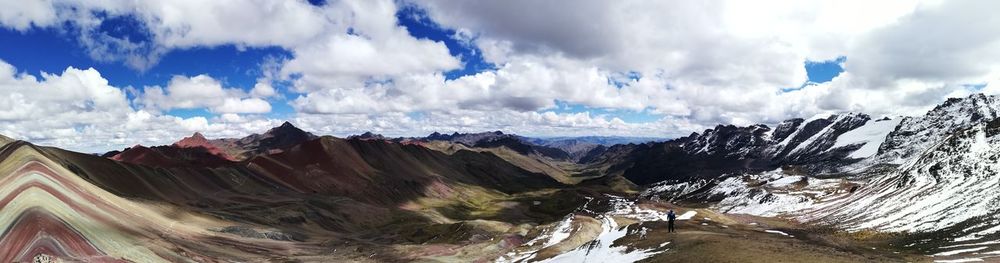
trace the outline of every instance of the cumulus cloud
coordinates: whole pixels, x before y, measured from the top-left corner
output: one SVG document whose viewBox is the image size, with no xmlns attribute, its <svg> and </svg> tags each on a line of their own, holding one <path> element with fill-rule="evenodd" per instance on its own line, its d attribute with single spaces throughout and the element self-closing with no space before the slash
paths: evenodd
<svg viewBox="0 0 1000 263">
<path fill-rule="evenodd" d="M 210 136 L 243 136 L 276 125 L 281 121 L 252 116 L 245 117 L 230 113 L 216 120 L 199 117 L 184 118 L 133 108 L 121 88 L 109 85 L 107 80 L 95 69 L 79 69 L 70 67 L 60 73 L 41 73 L 41 78 L 19 72 L 12 65 L 0 60 L 0 125 L 0 134 L 45 145 L 49 145 L 87 152 L 99 152 L 138 144 L 153 145 L 167 144 L 196 131 L 204 132 Z"/>
<path fill-rule="evenodd" d="M 28 29 L 33 26 L 43 27 L 53 24 L 58 18 L 54 9 L 52 1 L 48 0 L 21 2 L 17 1 L 0 1 L 0 23 L 5 27 L 23 31 Z"/>
<path fill-rule="evenodd" d="M 0 60 L 0 88 L 5 95 L 0 98 L 0 120 L 17 122 L 28 121 L 39 123 L 49 123 L 66 126 L 71 126 L 77 119 L 112 120 L 122 117 L 127 113 L 128 103 L 123 92 L 119 89 L 109 86 L 107 81 L 95 69 L 87 69 L 83 70 L 70 67 L 60 74 L 41 73 L 41 79 L 25 74 L 18 74 L 15 67 Z"/>
<path fill-rule="evenodd" d="M 138 109 L 106 104 L 123 102 L 113 100 L 52 106 L 73 114 L 127 116 L 139 119 L 172 118 L 162 113 L 174 109 L 205 108 L 218 115 L 164 122 L 180 127 L 218 130 L 239 123 L 269 123 L 256 114 L 272 110 L 268 100 L 285 100 L 298 113 L 291 118 L 320 133 L 345 134 L 370 130 L 399 135 L 437 131 L 476 131 L 495 129 L 530 134 L 583 134 L 596 133 L 665 136 L 681 135 L 720 123 L 775 123 L 788 118 L 853 111 L 879 115 L 915 115 L 949 97 L 980 91 L 995 93 L 1000 68 L 1000 20 L 990 13 L 998 4 L 966 1 L 722 1 L 531 1 L 463 2 L 428 0 L 392 1 L 342 0 L 315 7 L 303 1 L 139 1 L 112 0 L 95 2 L 35 1 L 23 4 L 0 0 L 0 25 L 20 31 L 74 24 L 90 55 L 123 61 L 136 68 L 147 68 L 172 49 L 224 45 L 247 47 L 278 46 L 290 52 L 291 58 L 267 62 L 260 81 L 247 91 L 225 86 L 210 76 L 178 76 L 163 86 L 145 87 L 134 102 Z M 448 80 L 444 73 L 464 66 L 444 43 L 412 37 L 396 17 L 401 4 L 425 10 L 431 21 L 456 32 L 455 39 L 473 48 L 497 68 Z M 146 40 L 115 38 L 94 30 L 109 17 L 133 17 L 150 37 Z M 559 103 L 663 116 L 659 121 L 636 123 L 588 112 L 555 113 Z M 804 62 L 828 60 L 845 56 L 844 72 L 829 82 L 808 84 Z M 9 81 L 41 84 L 67 82 L 63 77 L 92 74 L 72 68 L 59 75 L 46 75 L 40 80 L 11 71 Z M 41 103 L 47 98 L 18 92 L 6 97 L 7 105 Z M 0 120 L 14 120 L 32 114 L 16 107 L 0 110 Z M 73 131 L 64 125 L 53 133 Z M 101 96 L 119 97 L 111 91 Z"/>
<path fill-rule="evenodd" d="M 206 75 L 199 75 L 194 77 L 174 76 L 165 88 L 155 86 L 145 87 L 141 95 L 137 100 L 138 104 L 151 111 L 164 111 L 174 109 L 184 109 L 207 108 L 214 113 L 268 113 L 271 109 L 271 104 L 264 100 L 256 97 L 247 97 L 265 95 L 274 93 L 273 88 L 259 84 L 248 94 L 239 88 L 224 88 L 218 80 Z"/>
<path fill-rule="evenodd" d="M 824 1 L 804 3 L 797 1 L 716 1 L 702 2 L 668 1 L 614 3 L 602 1 L 575 1 L 572 10 L 554 2 L 512 1 L 489 4 L 458 3 L 430 0 L 413 0 L 427 9 L 431 17 L 443 25 L 478 36 L 474 41 L 491 61 L 504 65 L 496 73 L 512 72 L 517 80 L 531 80 L 531 87 L 541 91 L 558 91 L 558 96 L 538 95 L 598 107 L 635 108 L 651 107 L 655 111 L 705 124 L 716 122 L 731 123 L 776 122 L 782 119 L 847 111 L 858 111 L 890 115 L 918 113 L 950 96 L 967 93 L 965 84 L 984 83 L 996 78 L 999 64 L 991 62 L 996 55 L 1000 23 L 981 4 L 964 1 L 898 1 L 886 3 L 871 3 L 867 1 Z M 615 92 L 579 75 L 572 76 L 570 86 L 538 80 L 531 71 L 515 71 L 520 65 L 538 65 L 551 72 L 541 76 L 556 76 L 589 68 L 596 68 L 596 78 L 611 78 L 622 72 L 637 72 L 643 78 L 626 83 Z M 806 81 L 803 61 L 827 60 L 846 55 L 845 73 L 831 82 L 797 88 Z M 503 90 L 504 85 L 495 81 L 490 90 Z M 598 97 L 572 96 L 594 91 Z M 560 86 L 578 87 L 567 90 Z"/>
<path fill-rule="evenodd" d="M 277 92 L 271 84 L 266 82 L 260 82 L 256 83 L 254 87 L 251 89 L 250 94 L 255 97 L 269 97 L 277 95 Z"/>
<path fill-rule="evenodd" d="M 365 82 L 372 80 L 390 80 L 399 76 L 422 74 L 432 74 L 457 68 L 461 65 L 458 59 L 450 55 L 449 51 L 443 43 L 411 37 L 406 29 L 398 24 L 396 17 L 397 7 L 393 1 L 338 1 L 331 4 L 324 9 L 331 17 L 337 18 L 333 27 L 340 29 L 309 43 L 293 48 L 294 57 L 282 66 L 281 73 L 286 76 L 295 74 L 301 76 L 294 87 L 301 92 L 307 92 L 328 89 L 356 90 L 365 88 Z"/>
<path fill-rule="evenodd" d="M 274 46 L 292 47 L 308 41 L 321 35 L 330 24 L 320 8 L 303 1 L 276 1 L 262 0 L 222 1 L 147 1 L 112 0 L 108 1 L 78 1 L 45 0 L 28 2 L 14 1 L 0 1 L 0 23 L 9 28 L 24 31 L 33 27 L 46 28 L 71 24 L 80 42 L 95 60 L 119 60 L 136 69 L 145 70 L 156 64 L 161 56 L 172 49 L 208 46 L 230 45 L 259 47 Z M 99 30 L 101 25 L 112 18 L 119 18 L 135 23 L 129 26 L 148 36 L 148 40 L 114 37 Z"/>
</svg>

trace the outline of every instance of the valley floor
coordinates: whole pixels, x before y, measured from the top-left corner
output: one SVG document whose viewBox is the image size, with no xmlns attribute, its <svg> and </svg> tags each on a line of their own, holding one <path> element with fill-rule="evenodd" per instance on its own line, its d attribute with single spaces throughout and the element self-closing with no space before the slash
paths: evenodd
<svg viewBox="0 0 1000 263">
<path fill-rule="evenodd" d="M 699 214 L 690 220 L 678 221 L 676 233 L 666 233 L 666 222 L 642 222 L 628 227 L 635 228 L 649 228 L 644 239 L 634 237 L 626 242 L 640 246 L 670 242 L 665 251 L 641 262 L 913 262 L 930 261 L 930 258 L 907 250 L 890 246 L 892 237 L 866 236 L 802 225 L 792 221 L 779 218 L 721 214 L 705 209 L 696 209 Z M 674 208 L 680 211 L 688 210 L 683 208 Z"/>
<path fill-rule="evenodd" d="M 419 253 L 426 255 L 410 259 L 420 262 L 486 262 L 499 255 L 497 262 L 757 262 L 927 262 L 944 259 L 923 255 L 918 251 L 894 246 L 904 237 L 890 234 L 862 232 L 849 233 L 828 228 L 805 225 L 781 218 L 718 213 L 709 209 L 680 207 L 658 202 L 633 203 L 608 195 L 610 203 L 602 205 L 599 200 L 595 200 L 561 221 L 536 227 L 521 239 L 499 238 L 463 246 L 448 245 L 406 246 L 407 254 Z M 677 220 L 676 233 L 667 233 L 667 224 L 661 216 L 669 209 L 674 209 L 683 220 Z"/>
</svg>

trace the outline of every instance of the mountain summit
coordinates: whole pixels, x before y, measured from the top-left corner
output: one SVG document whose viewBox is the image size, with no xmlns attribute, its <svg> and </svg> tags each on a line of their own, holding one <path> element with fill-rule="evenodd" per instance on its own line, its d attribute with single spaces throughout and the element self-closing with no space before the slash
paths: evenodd
<svg viewBox="0 0 1000 263">
<path fill-rule="evenodd" d="M 177 165 L 179 163 L 201 162 L 206 161 L 208 165 L 222 165 L 228 162 L 245 160 L 258 154 L 277 153 L 307 141 L 319 138 L 314 135 L 298 128 L 286 121 L 281 125 L 270 129 L 262 134 L 254 134 L 241 138 L 208 139 L 202 133 L 197 132 L 168 146 L 142 147 L 132 147 L 120 152 L 114 151 L 104 154 L 117 160 L 154 165 L 163 164 Z M 154 156 L 158 158 L 147 160 L 145 159 Z"/>
<path fill-rule="evenodd" d="M 282 125 L 273 128 L 262 134 L 254 134 L 237 140 L 229 139 L 225 139 L 214 141 L 218 144 L 233 148 L 241 152 L 237 155 L 245 159 L 257 154 L 280 152 L 287 149 L 304 142 L 316 139 L 318 137 L 310 133 L 300 129 L 289 122 L 285 121 Z"/>
</svg>

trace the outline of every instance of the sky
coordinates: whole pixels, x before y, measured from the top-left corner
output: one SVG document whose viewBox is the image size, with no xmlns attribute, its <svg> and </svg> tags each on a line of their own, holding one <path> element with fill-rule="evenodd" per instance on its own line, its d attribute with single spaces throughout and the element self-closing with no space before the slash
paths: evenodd
<svg viewBox="0 0 1000 263">
<path fill-rule="evenodd" d="M 262 132 L 287 120 L 312 133 L 342 136 L 370 131 L 390 136 L 422 136 L 430 133 L 501 131 L 531 136 L 574 136 L 595 135 L 679 137 L 721 124 L 747 125 L 857 111 L 877 117 L 919 115 L 947 98 L 979 93 L 1000 94 L 1000 17 L 993 14 L 1000 6 L 996 1 L 550 1 L 328 0 L 324 1 L 264 0 L 192 1 L 186 0 L 26 1 L 0 0 L 0 135 L 85 152 L 99 152 L 131 146 L 167 144 L 197 131 L 211 138 L 239 137 Z"/>
</svg>

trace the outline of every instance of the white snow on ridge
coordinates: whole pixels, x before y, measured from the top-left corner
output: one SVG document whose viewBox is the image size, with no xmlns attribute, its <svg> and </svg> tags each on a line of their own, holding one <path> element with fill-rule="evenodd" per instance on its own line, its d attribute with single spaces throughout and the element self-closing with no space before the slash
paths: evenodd
<svg viewBox="0 0 1000 263">
<path fill-rule="evenodd" d="M 829 197 L 836 193 L 840 180 L 830 179 L 805 178 L 801 176 L 790 176 L 778 169 L 773 171 L 757 174 L 744 175 L 754 180 L 771 180 L 765 187 L 750 187 L 741 175 L 727 178 L 716 185 L 710 192 L 715 195 L 724 195 L 724 199 L 717 203 L 714 208 L 725 213 L 746 214 L 761 216 L 774 216 L 801 211 L 811 207 L 821 199 Z M 796 190 L 790 189 L 789 185 L 803 180 L 806 179 L 807 184 L 804 188 Z"/>
<path fill-rule="evenodd" d="M 680 196 L 696 191 L 709 183 L 705 180 L 699 180 L 692 182 L 672 183 L 674 184 L 666 183 L 659 183 L 648 189 L 644 191 L 644 195 L 648 196 L 651 194 L 665 194 L 676 197 L 676 196 Z"/>
<path fill-rule="evenodd" d="M 785 236 L 790 236 L 790 235 L 784 232 L 776 230 L 764 230 L 764 232 L 770 233 L 777 234 Z"/>
<path fill-rule="evenodd" d="M 598 238 L 591 244 L 582 246 L 576 249 L 560 254 L 555 257 L 540 261 L 539 262 L 622 262 L 634 262 L 645 259 L 661 252 L 651 250 L 635 249 L 629 252 L 625 251 L 630 249 L 625 246 L 612 246 L 613 242 L 623 237 L 627 234 L 627 228 L 619 228 L 618 224 L 612 219 L 606 216 L 601 216 L 602 231 Z"/>
<path fill-rule="evenodd" d="M 976 240 L 990 234 L 1000 232 L 1000 225 L 995 225 L 985 230 L 979 231 L 963 237 L 956 238 L 955 241 L 961 242 L 963 241 Z"/>
<path fill-rule="evenodd" d="M 571 228 L 572 224 L 572 215 L 568 215 L 551 233 L 551 236 L 542 247 L 547 247 L 555 245 L 561 242 L 570 236 L 573 229 Z"/>
<path fill-rule="evenodd" d="M 973 224 L 964 229 L 975 230 L 971 233 L 963 231 L 964 236 L 956 238 L 958 242 L 981 239 L 1000 230 L 996 226 L 998 219 L 990 214 L 1000 209 L 996 199 L 1000 194 L 1000 175 L 1000 163 L 995 161 L 1000 155 L 1000 136 L 985 137 L 982 125 L 955 135 L 948 143 L 941 143 L 919 156 L 928 158 L 915 158 L 899 170 L 873 178 L 848 197 L 819 204 L 802 215 L 801 220 L 831 219 L 837 220 L 849 230 L 870 229 L 895 232 L 918 232 L 939 230 L 971 220 Z M 986 221 L 977 223 L 975 218 L 984 216 Z"/>
<path fill-rule="evenodd" d="M 802 181 L 803 177 L 801 176 L 789 176 L 787 177 L 783 177 L 774 181 L 769 182 L 768 185 L 774 187 L 782 187 L 786 186 Z"/>
<path fill-rule="evenodd" d="M 619 216 L 644 221 L 667 221 L 668 219 L 667 213 L 656 210 L 639 207 L 634 201 L 627 200 L 616 196 L 607 195 L 610 199 L 613 209 L 607 212 L 606 215 Z"/>
<path fill-rule="evenodd" d="M 833 115 L 834 118 L 832 119 L 830 124 L 797 145 L 790 153 L 798 152 L 806 149 L 813 144 L 813 143 L 821 138 L 831 131 L 833 125 L 845 117 L 844 115 Z M 800 130 L 805 128 L 805 125 L 809 123 L 804 121 Z"/>
<path fill-rule="evenodd" d="M 864 125 L 853 130 L 844 133 L 840 135 L 835 143 L 830 149 L 856 144 L 864 144 L 862 147 L 856 150 L 847 157 L 852 158 L 858 158 L 858 159 L 870 157 L 876 154 L 880 145 L 885 140 L 887 136 L 900 122 L 902 118 L 893 119 L 880 121 L 872 120 L 868 122 Z"/>
<path fill-rule="evenodd" d="M 976 133 L 973 143 L 970 146 L 969 150 L 969 154 L 973 156 L 985 153 L 989 150 L 991 146 L 987 140 L 985 132 L 981 130 Z"/>
<path fill-rule="evenodd" d="M 581 246 L 540 262 L 634 262 L 645 259 L 668 250 L 665 246 L 670 242 L 663 243 L 658 248 L 638 249 L 627 246 L 611 246 L 615 241 L 629 234 L 628 228 L 619 226 L 613 217 L 622 217 L 634 219 L 641 221 L 667 221 L 667 213 L 656 210 L 641 208 L 633 201 L 616 196 L 608 195 L 612 209 L 596 217 L 602 222 L 600 234 L 593 240 Z M 573 222 L 577 218 L 572 214 L 568 214 L 564 220 L 544 231 L 541 235 L 522 245 L 520 250 L 514 250 L 494 260 L 499 263 L 530 262 L 534 260 L 540 250 L 562 243 L 581 227 Z M 678 219 L 683 220 L 689 219 L 695 215 L 696 211 L 688 211 Z M 647 231 L 645 228 L 633 234 L 643 237 Z M 538 245 L 543 240 L 544 244 Z"/>
<path fill-rule="evenodd" d="M 803 130 L 805 126 L 811 122 L 821 119 L 825 119 L 834 116 L 832 115 L 822 114 L 818 114 L 806 119 L 804 119 L 796 128 L 793 133 L 789 134 L 785 139 L 778 143 L 777 148 L 781 149 L 787 146 L 790 141 L 795 137 Z"/>
<path fill-rule="evenodd" d="M 935 254 L 933 255 L 938 256 L 948 256 L 960 254 L 964 253 L 980 251 L 989 248 L 984 246 L 985 247 L 980 247 L 964 249 L 955 250 L 943 252 Z"/>
<path fill-rule="evenodd" d="M 984 260 L 980 258 L 962 258 L 964 259 L 944 260 L 936 260 L 933 262 L 938 263 L 956 263 L 975 262 L 984 262 Z"/>
</svg>

